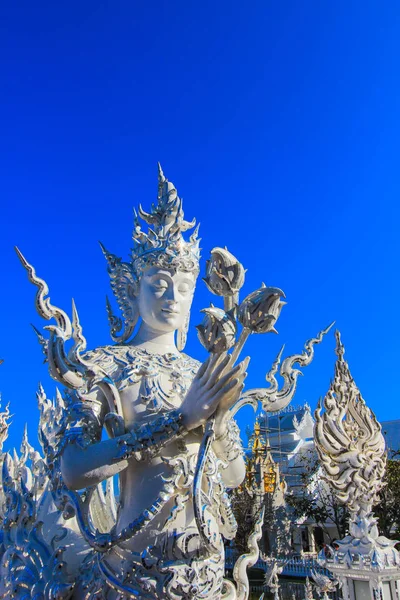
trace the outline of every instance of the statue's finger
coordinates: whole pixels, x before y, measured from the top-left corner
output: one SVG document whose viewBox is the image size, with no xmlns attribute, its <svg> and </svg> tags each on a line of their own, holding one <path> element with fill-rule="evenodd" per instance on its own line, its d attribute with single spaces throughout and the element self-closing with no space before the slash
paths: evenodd
<svg viewBox="0 0 400 600">
<path fill-rule="evenodd" d="M 241 371 L 241 364 L 237 365 L 227 373 L 223 376 L 219 378 L 212 387 L 212 392 L 213 394 L 218 393 L 220 389 L 221 389 L 231 380 L 236 376 L 240 375 Z"/>
<path fill-rule="evenodd" d="M 242 362 L 243 367 L 243 371 L 246 371 L 250 361 L 250 356 L 247 356 Z"/>
<path fill-rule="evenodd" d="M 221 376 L 227 374 L 229 369 L 233 367 L 234 363 L 233 359 L 232 361 L 232 356 L 233 355 L 229 354 L 227 355 L 229 359 L 221 372 Z"/>
<path fill-rule="evenodd" d="M 247 375 L 246 370 L 247 369 L 250 359 L 250 357 L 247 357 L 240 362 L 238 366 L 240 367 L 240 372 L 242 373 L 246 373 Z"/>
<path fill-rule="evenodd" d="M 226 367 L 223 377 L 220 378 L 218 382 L 217 381 L 214 386 L 214 391 L 218 391 L 229 379 L 239 374 L 247 376 L 246 369 L 249 363 L 250 358 L 248 356 L 247 358 L 227 372 L 226 371 Z"/>
<path fill-rule="evenodd" d="M 226 353 L 221 353 L 223 354 L 211 354 L 207 367 L 203 375 L 202 376 L 202 383 L 208 381 L 215 367 L 224 357 Z"/>
<path fill-rule="evenodd" d="M 219 407 L 224 411 L 228 410 L 236 401 L 239 397 L 244 387 L 244 382 L 247 376 L 247 373 L 242 373 L 236 377 L 237 383 L 232 389 L 229 393 L 224 395 L 219 404 Z"/>
<path fill-rule="evenodd" d="M 199 380 L 203 376 L 208 366 L 212 356 L 210 354 L 207 359 L 201 365 L 198 371 L 197 372 L 196 376 Z"/>
<path fill-rule="evenodd" d="M 227 366 L 231 360 L 230 355 L 225 354 L 225 356 L 215 364 L 214 369 L 210 377 L 206 383 L 206 389 L 210 389 L 217 381 L 225 370 Z"/>
<path fill-rule="evenodd" d="M 213 403 L 215 403 L 219 404 L 223 401 L 225 397 L 229 397 L 234 391 L 235 389 L 239 384 L 239 378 L 235 378 L 230 381 L 222 388 L 216 393 L 213 399 Z"/>
<path fill-rule="evenodd" d="M 229 411 L 231 407 L 235 404 L 240 397 L 245 386 L 243 379 L 230 393 L 224 396 L 219 405 L 223 411 Z"/>
</svg>

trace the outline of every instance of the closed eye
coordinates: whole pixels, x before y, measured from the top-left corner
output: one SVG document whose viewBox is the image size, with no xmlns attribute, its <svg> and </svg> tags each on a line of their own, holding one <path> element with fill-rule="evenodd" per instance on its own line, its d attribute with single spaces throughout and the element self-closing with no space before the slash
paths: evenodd
<svg viewBox="0 0 400 600">
<path fill-rule="evenodd" d="M 189 285 L 180 285 L 178 289 L 181 294 L 186 294 L 191 291 Z"/>
<path fill-rule="evenodd" d="M 167 289 L 168 287 L 168 282 L 163 279 L 152 280 L 152 286 L 156 289 Z"/>
</svg>

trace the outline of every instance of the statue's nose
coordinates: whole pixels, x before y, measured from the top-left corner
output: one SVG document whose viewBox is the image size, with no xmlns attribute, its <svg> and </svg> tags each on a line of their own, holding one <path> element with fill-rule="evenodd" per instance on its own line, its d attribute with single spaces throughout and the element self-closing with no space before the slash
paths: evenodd
<svg viewBox="0 0 400 600">
<path fill-rule="evenodd" d="M 177 290 L 174 285 L 170 285 L 168 288 L 164 297 L 166 298 L 169 303 L 176 303 L 177 291 Z"/>
<path fill-rule="evenodd" d="M 167 302 L 166 305 L 167 308 L 173 310 L 178 310 L 178 303 L 173 300 L 171 300 Z"/>
</svg>

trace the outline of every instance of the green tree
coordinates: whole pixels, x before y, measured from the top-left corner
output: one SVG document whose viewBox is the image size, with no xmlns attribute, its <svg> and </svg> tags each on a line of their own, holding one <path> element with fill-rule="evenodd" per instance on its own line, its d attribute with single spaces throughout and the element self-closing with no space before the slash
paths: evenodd
<svg viewBox="0 0 400 600">
<path fill-rule="evenodd" d="M 400 460 L 388 459 L 384 481 L 384 485 L 379 494 L 377 503 L 374 507 L 374 513 L 378 520 L 379 533 L 389 538 L 396 538 L 400 537 Z M 394 454 L 395 458 L 400 456 L 400 450 Z"/>
<path fill-rule="evenodd" d="M 300 485 L 293 488 L 286 497 L 287 504 L 292 507 L 293 512 L 296 519 L 307 519 L 313 522 L 325 532 L 331 543 L 336 539 L 341 539 L 346 535 L 348 528 L 348 522 L 349 514 L 345 506 L 341 505 L 337 500 L 335 495 L 329 485 L 323 478 L 316 453 L 314 451 L 301 456 L 296 466 Z M 332 530 L 327 527 L 333 524 L 337 531 L 337 535 L 332 536 Z"/>
<path fill-rule="evenodd" d="M 240 554 L 248 552 L 247 543 L 248 538 L 254 527 L 256 512 L 256 502 L 254 497 L 250 495 L 245 486 L 244 485 L 232 490 L 230 494 L 232 509 L 236 519 L 238 527 L 234 542 L 235 550 Z"/>
<path fill-rule="evenodd" d="M 261 498 L 258 494 L 251 495 L 244 484 L 240 489 L 231 490 L 231 499 L 232 507 L 238 526 L 237 534 L 234 541 L 235 549 L 241 554 L 248 551 L 247 543 L 249 536 L 253 530 L 259 510 L 263 507 L 265 511 L 262 537 L 258 544 L 261 551 L 266 555 L 283 556 L 287 555 L 290 550 L 290 530 L 293 523 L 290 518 L 292 511 L 287 511 L 287 507 L 283 502 L 277 505 L 273 493 L 266 493 Z"/>
</svg>

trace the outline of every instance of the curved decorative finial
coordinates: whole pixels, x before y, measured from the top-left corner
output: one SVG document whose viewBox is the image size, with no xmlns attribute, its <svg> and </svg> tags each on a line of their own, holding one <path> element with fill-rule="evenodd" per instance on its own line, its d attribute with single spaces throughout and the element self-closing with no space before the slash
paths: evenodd
<svg viewBox="0 0 400 600">
<path fill-rule="evenodd" d="M 338 357 L 339 361 L 341 361 L 343 367 L 347 369 L 349 375 L 350 375 L 347 364 L 344 360 L 344 356 L 345 350 L 344 346 L 341 341 L 341 335 L 339 330 L 335 330 L 335 335 L 336 343 L 335 352 Z"/>
<path fill-rule="evenodd" d="M 297 364 L 303 367 L 307 366 L 312 362 L 314 355 L 314 346 L 322 341 L 323 337 L 327 334 L 334 324 L 334 322 L 324 329 L 314 338 L 312 338 L 305 343 L 304 351 L 300 354 L 295 354 L 284 359 L 280 368 L 280 374 L 284 381 L 283 387 L 279 390 L 279 384 L 275 376 L 278 370 L 284 347 L 282 347 L 266 376 L 266 380 L 270 384 L 269 388 L 258 388 L 246 391 L 243 395 L 241 401 L 241 405 L 246 401 L 253 404 L 259 400 L 262 404 L 263 409 L 267 412 L 276 412 L 285 408 L 292 400 L 296 392 L 298 377 L 303 374 L 301 370 L 293 367 Z"/>
<path fill-rule="evenodd" d="M 382 488 L 386 462 L 385 443 L 381 428 L 373 412 L 367 406 L 351 375 L 348 364 L 344 359 L 344 348 L 338 330 L 336 336 L 336 351 L 335 376 L 322 403 L 320 399 L 314 414 L 315 420 L 314 432 L 315 444 L 326 479 L 340 503 L 346 504 L 350 512 L 350 533 L 356 538 L 367 536 L 377 537 L 377 531 L 371 507 L 376 503 L 378 491 Z"/>
<path fill-rule="evenodd" d="M 197 228 L 187 242 L 183 237 L 183 233 L 195 227 L 196 223 L 195 219 L 190 222 L 185 220 L 182 206 L 182 202 L 173 183 L 166 178 L 160 165 L 158 165 L 158 198 L 157 205 L 152 204 L 151 212 L 147 212 L 140 206 L 135 214 L 133 236 L 134 247 L 132 253 L 131 267 L 134 277 L 138 280 L 146 267 L 150 265 L 163 266 L 169 268 L 178 268 L 198 274 L 200 253 L 197 232 Z M 147 234 L 142 228 L 138 217 L 148 226 Z"/>
<path fill-rule="evenodd" d="M 10 404 L 8 403 L 6 406 L 4 411 L 0 413 L 0 452 L 2 452 L 3 445 L 6 440 L 8 437 L 8 431 L 10 424 L 9 419 L 13 416 L 10 413 L 9 408 Z"/>
<path fill-rule="evenodd" d="M 133 294 L 137 285 L 132 272 L 130 264 L 123 262 L 122 259 L 111 253 L 110 253 L 100 241 L 100 246 L 105 257 L 108 265 L 107 269 L 110 277 L 110 282 L 112 290 L 115 296 L 122 315 L 122 319 L 114 315 L 109 301 L 107 297 L 107 311 L 110 328 L 111 337 L 115 343 L 125 343 L 132 335 L 139 316 Z"/>
<path fill-rule="evenodd" d="M 252 567 L 257 561 L 259 557 L 259 548 L 258 543 L 262 536 L 262 532 L 264 521 L 265 511 L 265 507 L 262 507 L 256 519 L 253 530 L 249 536 L 247 543 L 248 549 L 249 551 L 238 558 L 233 569 L 233 578 L 237 586 L 235 600 L 245 600 L 249 597 L 250 589 L 249 581 L 247 573 L 247 569 Z"/>
<path fill-rule="evenodd" d="M 35 285 L 38 289 L 35 299 L 36 310 L 42 318 L 48 320 L 55 319 L 58 328 L 63 331 L 64 336 L 69 339 L 72 334 L 71 323 L 65 312 L 51 304 L 50 297 L 48 297 L 49 291 L 47 283 L 42 279 L 37 276 L 34 267 L 28 262 L 20 251 L 18 247 L 14 246 L 21 263 L 26 270 L 28 274 L 29 281 Z"/>
<path fill-rule="evenodd" d="M 85 351 L 87 346 L 86 338 L 84 337 L 82 328 L 80 324 L 78 313 L 76 307 L 75 302 L 72 298 L 72 333 L 73 345 L 68 353 L 68 358 L 72 364 L 78 364 L 81 359 L 80 357 L 80 353 Z"/>
<path fill-rule="evenodd" d="M 55 319 L 57 325 L 49 325 L 44 328 L 50 332 L 50 336 L 47 346 L 47 356 L 50 374 L 54 379 L 70 389 L 84 391 L 89 391 L 96 384 L 103 392 L 109 404 L 110 411 L 122 415 L 122 408 L 119 393 L 115 385 L 110 379 L 108 375 L 101 367 L 82 358 L 80 352 L 86 348 L 86 341 L 83 335 L 74 301 L 72 307 L 73 318 L 72 323 L 67 314 L 59 308 L 52 305 L 48 296 L 49 289 L 45 281 L 37 276 L 34 268 L 25 258 L 20 251 L 16 248 L 17 253 L 28 274 L 29 279 L 38 289 L 36 296 L 36 306 L 40 315 L 47 320 Z M 66 342 L 72 339 L 74 343 L 69 353 L 66 352 Z"/>
<path fill-rule="evenodd" d="M 37 337 L 38 341 L 41 346 L 43 354 L 44 354 L 45 358 L 44 362 L 46 363 L 47 361 L 48 345 L 48 341 L 36 327 L 32 324 L 31 325 L 31 326 L 35 333 Z"/>
</svg>

